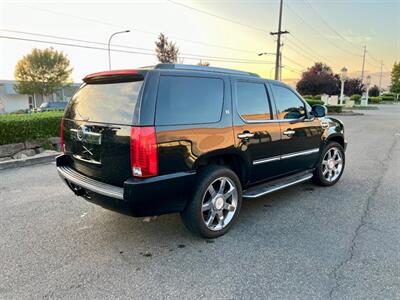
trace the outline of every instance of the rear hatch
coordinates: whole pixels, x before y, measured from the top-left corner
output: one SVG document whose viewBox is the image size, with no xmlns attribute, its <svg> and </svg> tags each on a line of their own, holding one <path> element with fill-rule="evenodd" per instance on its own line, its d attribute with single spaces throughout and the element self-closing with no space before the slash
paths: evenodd
<svg viewBox="0 0 400 300">
<path fill-rule="evenodd" d="M 132 176 L 130 157 L 130 144 L 131 126 L 137 122 L 137 114 L 145 73 L 130 70 L 126 71 L 117 71 L 98 73 L 85 77 L 85 82 L 72 98 L 65 111 L 63 126 L 65 153 L 71 157 L 72 168 L 87 176 L 103 182 L 119 186 L 123 186 L 124 181 Z"/>
</svg>

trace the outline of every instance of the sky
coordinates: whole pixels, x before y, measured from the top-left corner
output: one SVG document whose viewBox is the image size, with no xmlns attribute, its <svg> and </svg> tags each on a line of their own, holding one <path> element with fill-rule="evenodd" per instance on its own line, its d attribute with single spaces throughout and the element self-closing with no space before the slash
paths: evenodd
<svg viewBox="0 0 400 300">
<path fill-rule="evenodd" d="M 34 48 L 52 47 L 65 53 L 70 60 L 73 68 L 72 80 L 79 83 L 86 74 L 108 69 L 107 41 L 112 33 L 123 30 L 131 31 L 114 36 L 112 49 L 126 52 L 111 52 L 112 69 L 124 69 L 157 64 L 153 43 L 161 31 L 180 48 L 180 62 L 194 65 L 201 60 L 210 62 L 212 66 L 231 68 L 255 72 L 266 78 L 273 78 L 276 43 L 270 31 L 278 31 L 279 0 L 237 0 L 191 1 L 187 0 L 129 1 L 55 1 L 0 1 L 0 79 L 13 79 L 14 69 L 17 61 Z M 390 69 L 395 61 L 400 61 L 400 0 L 284 0 L 283 10 L 282 29 L 291 32 L 283 37 L 283 81 L 294 82 L 316 61 L 327 63 L 337 74 L 344 65 L 352 77 L 361 75 L 364 44 L 367 48 L 365 74 L 371 75 L 373 85 L 379 82 L 381 59 L 383 63 L 382 87 L 389 85 Z M 260 52 L 272 53 L 259 57 Z"/>
</svg>

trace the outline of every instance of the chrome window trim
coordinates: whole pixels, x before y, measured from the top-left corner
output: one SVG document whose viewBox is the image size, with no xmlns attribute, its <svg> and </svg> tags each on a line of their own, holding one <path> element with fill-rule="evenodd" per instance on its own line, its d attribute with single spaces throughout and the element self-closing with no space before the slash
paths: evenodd
<svg viewBox="0 0 400 300">
<path fill-rule="evenodd" d="M 317 153 L 321 150 L 318 148 L 313 148 L 313 149 L 302 151 L 295 152 L 278 156 L 270 157 L 271 158 L 258 159 L 253 161 L 253 165 L 255 165 L 272 162 L 275 161 L 287 159 L 299 156 L 308 155 L 315 153 Z"/>
<path fill-rule="evenodd" d="M 235 105 L 235 109 L 236 113 L 242 121 L 246 124 L 255 124 L 270 123 L 270 121 L 275 121 L 275 115 L 272 106 L 272 102 L 270 93 L 268 89 L 266 81 L 261 79 L 262 80 L 255 80 L 254 78 L 246 79 L 238 78 L 240 79 L 233 79 L 234 86 L 235 90 L 234 99 Z M 246 82 L 259 84 L 263 84 L 265 89 L 267 101 L 267 104 L 270 111 L 269 110 L 270 117 L 269 119 L 251 120 L 247 120 L 242 117 L 238 110 L 238 106 L 237 101 L 238 101 L 237 92 L 237 83 L 239 82 Z"/>
</svg>

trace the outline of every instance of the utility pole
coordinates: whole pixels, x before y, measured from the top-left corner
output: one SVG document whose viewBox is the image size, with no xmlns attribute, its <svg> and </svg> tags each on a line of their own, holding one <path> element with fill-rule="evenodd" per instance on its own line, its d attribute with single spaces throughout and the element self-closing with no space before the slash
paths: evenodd
<svg viewBox="0 0 400 300">
<path fill-rule="evenodd" d="M 364 79 L 364 73 L 365 63 L 366 49 L 366 45 L 364 45 L 363 48 L 364 49 L 363 58 L 362 70 L 361 77 L 361 83 L 363 83 Z"/>
<path fill-rule="evenodd" d="M 381 95 L 381 86 L 382 80 L 383 64 L 383 60 L 381 60 L 380 76 L 379 83 L 379 95 Z"/>
<path fill-rule="evenodd" d="M 277 46 L 276 53 L 275 72 L 275 80 L 278 80 L 280 72 L 280 57 L 281 53 L 280 49 L 281 45 L 281 35 L 284 34 L 288 34 L 289 32 L 285 30 L 286 31 L 283 31 L 281 30 L 282 26 L 282 16 L 283 4 L 283 0 L 280 0 L 279 22 L 278 27 L 278 31 L 276 32 L 272 32 L 269 34 L 273 35 L 277 35 Z"/>
<path fill-rule="evenodd" d="M 280 51 L 279 56 L 279 80 L 282 81 L 282 51 Z"/>
</svg>

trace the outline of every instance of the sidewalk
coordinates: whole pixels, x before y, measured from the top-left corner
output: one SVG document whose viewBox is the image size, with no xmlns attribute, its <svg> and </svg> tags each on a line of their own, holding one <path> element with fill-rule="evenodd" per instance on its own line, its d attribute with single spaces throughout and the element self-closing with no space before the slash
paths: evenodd
<svg viewBox="0 0 400 300">
<path fill-rule="evenodd" d="M 43 152 L 34 156 L 29 157 L 21 159 L 13 159 L 5 161 L 0 162 L 0 170 L 5 169 L 21 167 L 27 166 L 44 163 L 47 163 L 55 161 L 55 157 L 59 155 L 61 153 L 60 152 L 49 150 L 47 150 Z"/>
</svg>

